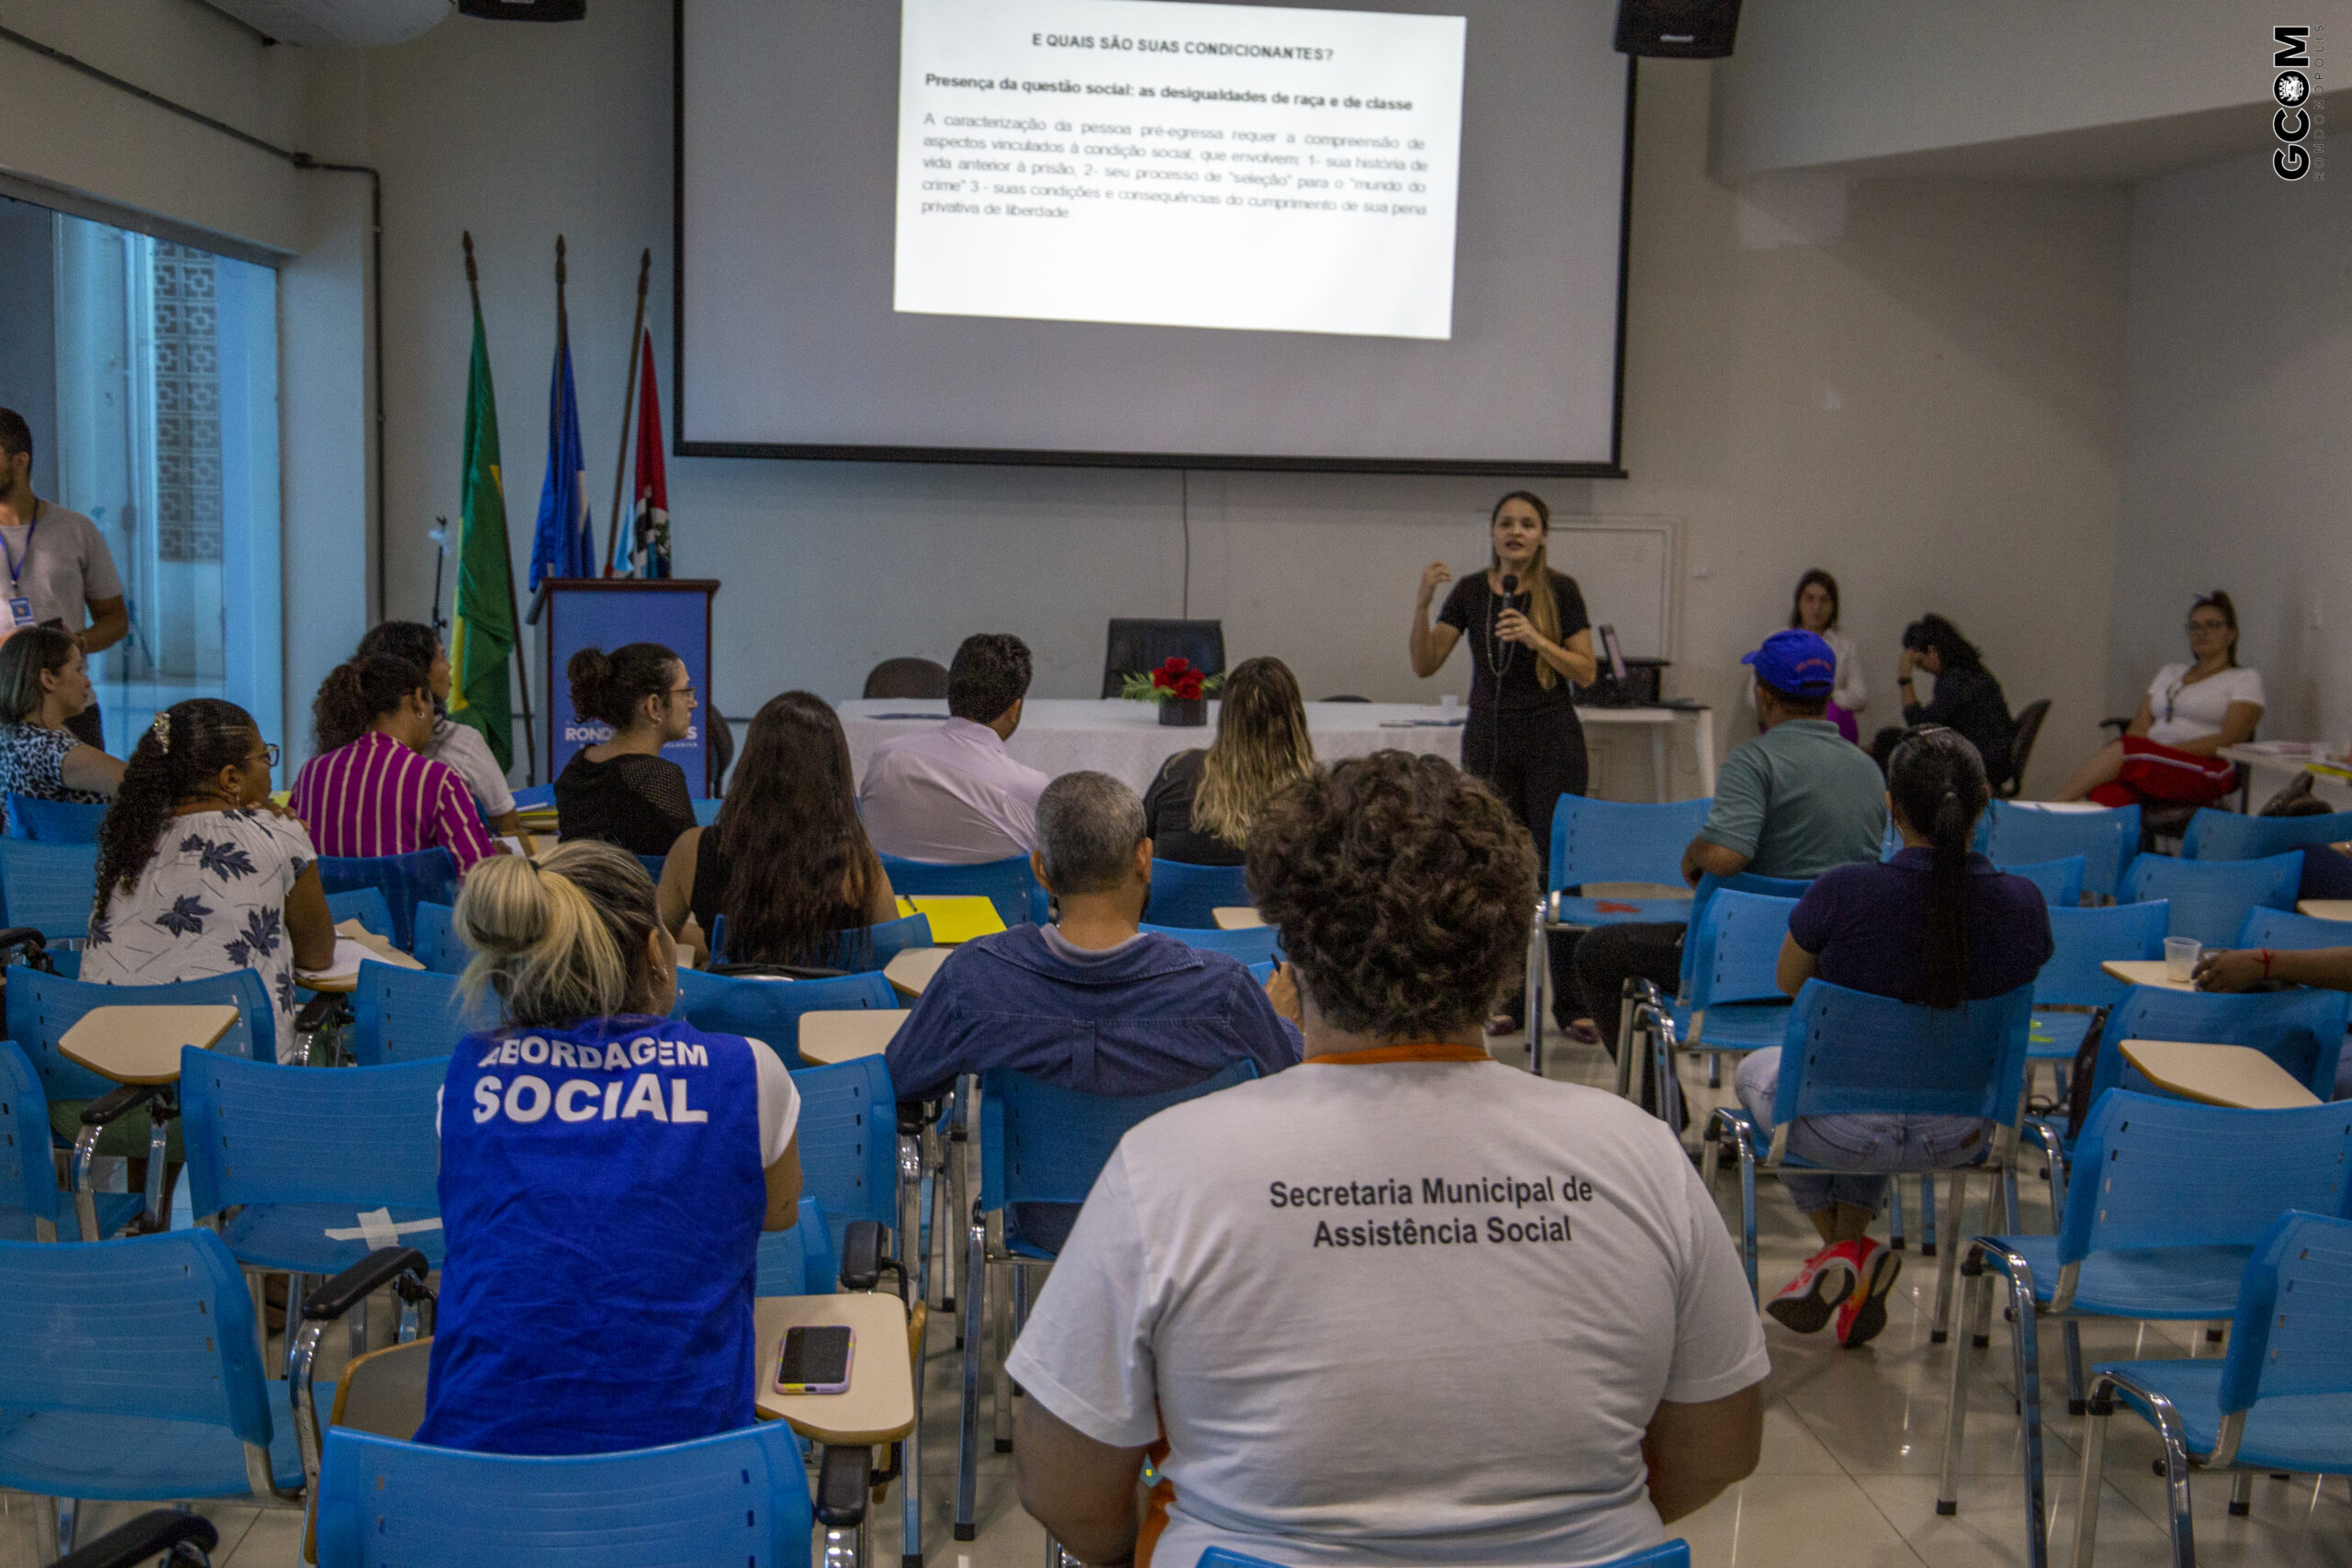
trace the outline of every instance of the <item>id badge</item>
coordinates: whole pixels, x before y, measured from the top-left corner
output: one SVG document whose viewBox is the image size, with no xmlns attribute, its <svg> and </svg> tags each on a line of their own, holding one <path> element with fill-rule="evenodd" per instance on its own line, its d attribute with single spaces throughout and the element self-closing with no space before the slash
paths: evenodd
<svg viewBox="0 0 2352 1568">
<path fill-rule="evenodd" d="M 31 601 L 27 597 L 11 597 L 7 602 L 13 627 L 21 629 L 35 625 Z"/>
</svg>

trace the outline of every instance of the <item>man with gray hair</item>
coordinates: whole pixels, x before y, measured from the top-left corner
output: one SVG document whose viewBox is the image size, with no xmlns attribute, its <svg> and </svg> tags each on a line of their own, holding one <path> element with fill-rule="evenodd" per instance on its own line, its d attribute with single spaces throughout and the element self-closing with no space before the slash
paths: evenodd
<svg viewBox="0 0 2352 1568">
<path fill-rule="evenodd" d="M 944 963 L 888 1050 L 886 1061 L 899 1097 L 912 1102 L 943 1095 L 961 1075 L 1012 1067 L 1062 1087 L 1095 1095 L 1142 1095 L 1189 1086 L 1245 1056 L 1267 1075 L 1300 1061 L 1300 1037 L 1238 960 L 1138 929 L 1149 893 L 1152 849 L 1140 800 L 1125 784 L 1101 773 L 1080 772 L 1055 778 L 1037 801 L 1038 849 L 1032 854 L 1032 870 L 1059 902 L 1058 922 L 1049 927 L 1024 925 L 963 944 Z"/>
</svg>

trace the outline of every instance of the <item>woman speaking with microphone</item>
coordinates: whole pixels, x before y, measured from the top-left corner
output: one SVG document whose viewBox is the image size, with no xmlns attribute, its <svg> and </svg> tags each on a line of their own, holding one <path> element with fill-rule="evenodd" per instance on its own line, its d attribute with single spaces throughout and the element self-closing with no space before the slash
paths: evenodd
<svg viewBox="0 0 2352 1568">
<path fill-rule="evenodd" d="M 1424 569 L 1409 639 L 1413 669 L 1424 679 L 1437 672 L 1464 636 L 1470 641 L 1474 680 L 1462 744 L 1462 767 L 1493 786 L 1546 853 L 1556 801 L 1562 795 L 1585 793 L 1588 767 L 1585 741 L 1571 696 L 1571 684 L 1589 684 L 1598 673 L 1587 611 L 1577 581 L 1547 566 L 1548 508 L 1539 497 L 1521 490 L 1501 497 L 1490 515 L 1491 560 L 1487 570 L 1456 582 L 1433 626 L 1428 615 L 1437 589 L 1453 576 L 1442 561 Z"/>
</svg>

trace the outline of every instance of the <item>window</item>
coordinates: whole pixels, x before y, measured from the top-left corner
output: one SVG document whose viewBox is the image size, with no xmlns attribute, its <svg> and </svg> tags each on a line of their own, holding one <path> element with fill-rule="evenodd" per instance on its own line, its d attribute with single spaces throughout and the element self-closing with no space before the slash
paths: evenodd
<svg viewBox="0 0 2352 1568">
<path fill-rule="evenodd" d="M 131 622 L 128 637 L 91 659 L 108 751 L 124 757 L 158 711 L 187 697 L 222 696 L 248 709 L 268 733 L 282 712 L 277 361 L 277 276 L 269 267 L 0 197 L 0 274 L 12 279 L 0 300 L 0 402 L 25 414 L 35 437 L 34 490 L 44 499 L 93 518 L 113 555 Z"/>
</svg>

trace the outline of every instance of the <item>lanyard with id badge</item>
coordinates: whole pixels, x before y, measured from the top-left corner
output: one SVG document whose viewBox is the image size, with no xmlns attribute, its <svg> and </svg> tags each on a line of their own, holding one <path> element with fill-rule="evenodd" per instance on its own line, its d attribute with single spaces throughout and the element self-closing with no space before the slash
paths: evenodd
<svg viewBox="0 0 2352 1568">
<path fill-rule="evenodd" d="M 29 563 L 32 541 L 44 508 L 36 511 L 33 520 L 27 526 L 22 557 L 8 546 L 5 536 L 0 536 L 0 551 L 6 554 L 9 580 L 7 605 L 12 629 L 22 629 L 35 624 L 31 601 L 20 592 L 19 581 L 22 570 Z"/>
</svg>

